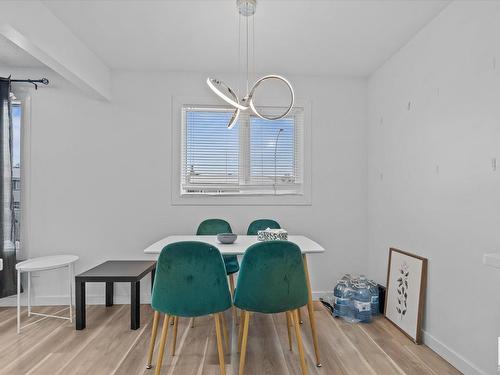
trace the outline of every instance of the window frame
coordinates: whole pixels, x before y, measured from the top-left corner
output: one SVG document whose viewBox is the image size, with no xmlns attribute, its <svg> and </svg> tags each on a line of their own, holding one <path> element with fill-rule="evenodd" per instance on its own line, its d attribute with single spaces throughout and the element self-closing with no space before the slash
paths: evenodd
<svg viewBox="0 0 500 375">
<path fill-rule="evenodd" d="M 31 235 L 31 162 L 31 107 L 32 107 L 30 90 L 18 87 L 13 90 L 17 99 L 12 102 L 20 105 L 21 109 L 21 144 L 20 157 L 21 161 L 20 180 L 20 241 L 20 247 L 16 249 L 18 259 L 26 259 L 29 255 Z"/>
<path fill-rule="evenodd" d="M 204 107 L 213 108 L 222 108 L 226 106 L 215 98 L 201 97 L 180 97 L 172 96 L 171 107 L 171 148 L 172 152 L 171 177 L 171 200 L 173 205 L 312 205 L 311 168 L 311 106 L 309 102 L 297 99 L 294 106 L 303 108 L 303 123 L 300 161 L 302 173 L 302 189 L 301 194 L 253 194 L 238 193 L 234 194 L 182 194 L 181 188 L 182 170 L 184 158 L 182 145 L 185 139 L 184 118 L 184 107 L 200 108 Z M 269 107 L 277 107 L 280 105 L 270 102 Z M 245 141 L 250 142 L 250 137 Z M 240 142 L 242 132 L 240 130 Z M 250 147 L 249 143 L 246 147 Z"/>
</svg>

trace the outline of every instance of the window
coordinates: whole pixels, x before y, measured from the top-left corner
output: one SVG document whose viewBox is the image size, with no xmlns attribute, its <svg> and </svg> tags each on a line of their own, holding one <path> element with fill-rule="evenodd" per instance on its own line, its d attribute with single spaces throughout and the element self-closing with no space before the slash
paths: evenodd
<svg viewBox="0 0 500 375">
<path fill-rule="evenodd" d="M 232 114 L 228 110 L 206 109 L 193 109 L 185 111 L 185 161 L 183 165 L 183 189 L 187 193 L 219 193 L 233 191 L 237 192 L 239 183 L 239 123 L 228 131 L 227 124 Z"/>
<path fill-rule="evenodd" d="M 13 102 L 11 111 L 12 117 L 12 162 L 11 166 L 12 178 L 12 193 L 13 201 L 12 203 L 14 211 L 13 224 L 13 240 L 18 248 L 21 238 L 21 191 L 20 193 L 21 187 L 21 102 Z"/>
<path fill-rule="evenodd" d="M 197 195 L 302 195 L 302 189 L 303 108 L 296 108 L 285 118 L 275 121 L 268 121 L 247 113 L 241 114 L 236 125 L 231 130 L 227 129 L 227 124 L 234 112 L 229 108 L 205 106 L 182 106 L 182 133 L 180 190 L 182 196 Z M 269 108 L 267 113 L 278 113 L 284 110 L 280 108 Z"/>
<path fill-rule="evenodd" d="M 289 118 L 273 121 L 269 121 L 263 120 L 257 117 L 250 117 L 250 174 L 252 181 L 260 185 L 289 184 L 293 184 L 297 175 L 295 160 L 295 139 L 294 118 Z"/>
</svg>

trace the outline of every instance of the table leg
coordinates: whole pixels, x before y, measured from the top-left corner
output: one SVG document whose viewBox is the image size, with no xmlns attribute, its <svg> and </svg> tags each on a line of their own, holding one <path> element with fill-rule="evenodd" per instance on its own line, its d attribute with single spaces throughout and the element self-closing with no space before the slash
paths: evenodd
<svg viewBox="0 0 500 375">
<path fill-rule="evenodd" d="M 140 326 L 140 281 L 131 283 L 131 329 L 134 330 L 138 329 Z"/>
<path fill-rule="evenodd" d="M 105 301 L 105 305 L 108 306 L 113 306 L 114 294 L 114 283 L 112 282 L 106 282 Z"/>
<path fill-rule="evenodd" d="M 316 359 L 316 366 L 321 368 L 321 364 L 319 351 L 319 347 L 317 335 L 315 318 L 310 280 L 308 268 L 306 255 L 303 253 L 303 261 L 305 270 L 307 286 L 308 290 L 308 302 L 307 306 L 308 310 L 311 329 L 312 336 Z"/>
<path fill-rule="evenodd" d="M 21 274 L 20 270 L 18 270 L 17 275 L 17 332 L 19 335 L 20 331 L 20 301 L 21 281 Z"/>
<path fill-rule="evenodd" d="M 31 272 L 28 272 L 27 279 L 28 286 L 27 301 L 28 313 L 28 317 L 32 316 L 31 315 Z"/>
<path fill-rule="evenodd" d="M 72 307 L 72 300 L 73 298 L 72 294 L 73 274 L 73 264 L 69 264 L 68 266 L 69 292 L 69 313 L 70 323 L 72 323 L 73 314 Z"/>
<path fill-rule="evenodd" d="M 153 290 L 154 284 L 155 275 L 156 269 L 154 268 L 151 272 L 151 291 Z"/>
<path fill-rule="evenodd" d="M 85 282 L 77 280 L 75 283 L 76 310 L 76 330 L 83 330 L 86 325 L 86 295 Z"/>
</svg>

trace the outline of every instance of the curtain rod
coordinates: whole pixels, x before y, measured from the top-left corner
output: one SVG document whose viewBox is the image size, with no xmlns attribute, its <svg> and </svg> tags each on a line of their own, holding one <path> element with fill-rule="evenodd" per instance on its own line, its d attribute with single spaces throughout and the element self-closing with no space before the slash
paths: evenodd
<svg viewBox="0 0 500 375">
<path fill-rule="evenodd" d="M 10 76 L 6 78 L 0 77 L 1 80 L 7 80 L 11 82 L 20 83 L 30 83 L 34 85 L 36 91 L 38 88 L 38 84 L 48 85 L 49 84 L 49 80 L 47 78 L 35 79 L 37 80 L 29 79 L 11 79 L 11 76 Z"/>
</svg>

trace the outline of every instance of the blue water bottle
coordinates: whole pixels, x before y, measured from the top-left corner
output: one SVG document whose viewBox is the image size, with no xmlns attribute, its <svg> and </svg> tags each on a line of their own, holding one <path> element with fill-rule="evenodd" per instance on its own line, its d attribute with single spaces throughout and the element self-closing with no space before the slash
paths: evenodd
<svg viewBox="0 0 500 375">
<path fill-rule="evenodd" d="M 349 300 L 345 295 L 345 291 L 348 286 L 347 282 L 344 280 L 340 280 L 337 284 L 334 289 L 334 306 L 333 315 L 337 317 L 342 317 L 346 316 Z"/>
<path fill-rule="evenodd" d="M 365 283 L 359 283 L 355 285 L 354 290 L 353 302 L 354 308 L 354 315 L 355 319 L 361 322 L 371 322 L 371 295 L 370 291 L 368 287 Z"/>
<path fill-rule="evenodd" d="M 343 314 L 342 318 L 346 321 L 350 323 L 355 323 L 358 321 L 355 319 L 354 310 L 354 303 L 353 299 L 354 293 L 354 288 L 351 283 L 350 281 L 349 281 L 343 292 L 345 304 L 343 306 Z"/>
<path fill-rule="evenodd" d="M 372 280 L 371 279 L 368 283 L 371 296 L 371 312 L 372 316 L 378 315 L 380 310 L 379 309 L 379 291 L 378 284 Z"/>
</svg>

